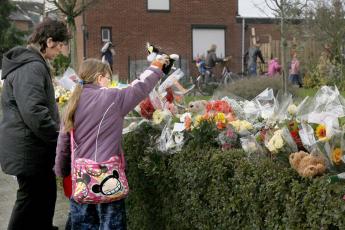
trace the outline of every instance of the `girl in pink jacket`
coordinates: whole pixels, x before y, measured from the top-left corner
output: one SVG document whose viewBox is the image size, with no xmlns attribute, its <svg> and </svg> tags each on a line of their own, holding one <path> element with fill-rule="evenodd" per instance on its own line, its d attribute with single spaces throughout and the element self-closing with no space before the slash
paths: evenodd
<svg viewBox="0 0 345 230">
<path fill-rule="evenodd" d="M 267 75 L 270 77 L 273 77 L 280 73 L 281 69 L 281 67 L 278 62 L 278 59 L 276 58 L 272 59 L 271 59 L 268 64 L 268 71 Z"/>
</svg>

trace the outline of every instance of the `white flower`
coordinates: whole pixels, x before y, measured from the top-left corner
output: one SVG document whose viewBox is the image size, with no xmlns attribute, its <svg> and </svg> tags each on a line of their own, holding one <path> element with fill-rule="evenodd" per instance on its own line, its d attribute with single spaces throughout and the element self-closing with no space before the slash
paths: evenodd
<svg viewBox="0 0 345 230">
<path fill-rule="evenodd" d="M 287 110 L 289 111 L 287 112 L 291 115 L 295 115 L 297 111 L 297 106 L 293 104 L 290 104 Z"/>
</svg>

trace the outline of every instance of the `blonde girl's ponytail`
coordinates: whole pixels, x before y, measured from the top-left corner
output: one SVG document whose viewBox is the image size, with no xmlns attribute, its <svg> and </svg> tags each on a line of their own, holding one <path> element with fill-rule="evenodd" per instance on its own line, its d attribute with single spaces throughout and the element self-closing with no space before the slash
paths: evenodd
<svg viewBox="0 0 345 230">
<path fill-rule="evenodd" d="M 83 85 L 88 84 L 97 84 L 97 76 L 101 75 L 105 76 L 107 73 L 112 76 L 112 72 L 110 68 L 109 64 L 102 62 L 97 59 L 86 59 L 81 65 L 79 70 L 79 74 L 80 82 L 76 86 L 68 102 L 63 118 L 64 132 L 70 132 L 74 127 L 74 115 L 78 105 L 83 89 Z"/>
</svg>

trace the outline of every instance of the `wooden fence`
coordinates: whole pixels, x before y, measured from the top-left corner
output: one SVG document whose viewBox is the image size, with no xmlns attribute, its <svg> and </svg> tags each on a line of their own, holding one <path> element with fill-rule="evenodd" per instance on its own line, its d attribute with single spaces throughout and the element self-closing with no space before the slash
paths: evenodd
<svg viewBox="0 0 345 230">
<path fill-rule="evenodd" d="M 320 55 L 322 51 L 322 43 L 309 39 L 302 41 L 287 41 L 288 47 L 287 52 L 287 61 L 289 62 L 291 59 L 291 54 L 296 50 L 298 58 L 302 64 L 309 64 L 316 63 L 319 59 Z M 268 43 L 261 43 L 260 48 L 266 63 L 264 66 L 264 71 L 267 71 L 268 67 L 267 64 L 271 57 L 278 58 L 281 62 L 281 55 L 280 40 L 273 40 L 269 39 Z"/>
</svg>

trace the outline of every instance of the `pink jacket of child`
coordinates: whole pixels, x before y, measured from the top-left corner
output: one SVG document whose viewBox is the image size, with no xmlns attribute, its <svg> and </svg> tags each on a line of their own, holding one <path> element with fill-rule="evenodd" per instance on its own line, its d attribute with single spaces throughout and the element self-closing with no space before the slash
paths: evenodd
<svg viewBox="0 0 345 230">
<path fill-rule="evenodd" d="M 277 58 L 273 58 L 275 59 L 270 60 L 268 64 L 268 76 L 272 77 L 276 75 L 276 74 L 280 72 L 281 68 L 281 67 L 278 62 Z"/>
</svg>

